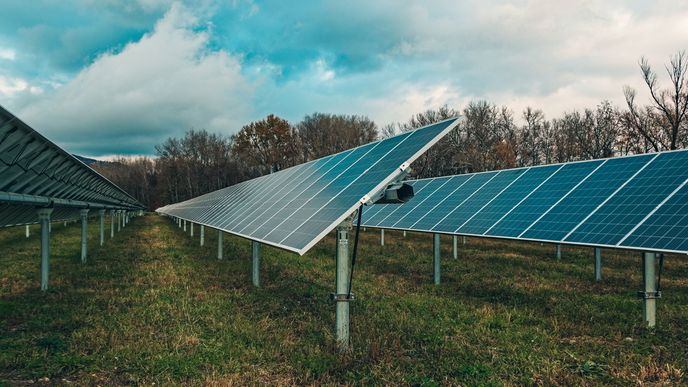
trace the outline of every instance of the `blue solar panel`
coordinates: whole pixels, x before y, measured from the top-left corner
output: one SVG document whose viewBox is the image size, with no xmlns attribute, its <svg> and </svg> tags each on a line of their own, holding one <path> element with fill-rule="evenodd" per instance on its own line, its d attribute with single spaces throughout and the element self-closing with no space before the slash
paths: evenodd
<svg viewBox="0 0 688 387">
<path fill-rule="evenodd" d="M 688 178 L 688 152 L 670 152 L 660 154 L 653 160 L 633 179 L 568 236 L 564 241 L 603 245 L 614 245 L 619 241 L 674 190 Z"/>
<path fill-rule="evenodd" d="M 534 190 L 556 171 L 561 167 L 558 165 L 554 166 L 535 167 L 527 169 L 519 179 L 515 181 L 512 185 L 499 195 L 483 209 L 479 212 L 458 231 L 459 233 L 480 235 L 484 233 L 504 216 L 531 192 Z"/>
<path fill-rule="evenodd" d="M 393 215 L 398 214 L 396 217 L 396 221 L 391 223 L 392 227 L 397 228 L 411 228 L 422 216 L 430 211 L 435 204 L 435 193 L 442 189 L 445 186 L 450 185 L 453 179 L 451 176 L 447 178 L 440 178 L 432 179 L 423 192 L 418 195 L 418 200 L 412 200 L 415 202 L 412 206 L 403 208 L 403 212 L 395 211 Z"/>
<path fill-rule="evenodd" d="M 598 167 L 603 162 L 599 160 L 594 161 L 566 164 L 559 170 L 548 180 L 530 195 L 527 199 L 522 202 L 498 223 L 485 234 L 487 235 L 517 237 L 532 223 L 581 181 Z"/>
<path fill-rule="evenodd" d="M 679 251 L 688 251 L 688 186 L 685 185 L 679 190 L 653 214 L 646 220 L 629 236 L 621 242 L 625 246 L 630 246 L 639 248 L 656 249 Z"/>
<path fill-rule="evenodd" d="M 419 204 L 422 200 L 413 200 L 407 204 L 409 205 L 403 206 L 396 204 L 376 205 L 368 206 L 364 209 L 362 219 L 362 224 L 366 224 L 372 226 L 376 226 L 383 223 L 389 217 L 394 215 L 397 211 L 401 210 L 398 216 L 402 216 L 413 210 L 415 206 Z M 406 182 L 414 187 L 414 195 L 422 197 L 425 196 L 425 189 L 432 186 L 433 179 L 424 179 L 426 180 L 413 181 L 413 180 Z"/>
<path fill-rule="evenodd" d="M 611 246 L 660 251 L 688 252 L 688 151 L 668 152 L 473 174 L 459 175 L 413 182 L 418 185 L 426 181 L 425 190 L 418 190 L 416 197 L 406 204 L 382 206 L 375 215 L 375 224 L 364 218 L 363 225 L 433 232 L 581 244 L 596 246 Z"/>
<path fill-rule="evenodd" d="M 346 217 L 351 214 L 362 201 L 377 193 L 401 174 L 404 168 L 454 127 L 458 123 L 456 119 L 451 119 L 390 138 L 246 182 L 187 201 L 161 208 L 159 212 L 179 217 L 302 254 Z"/>
<path fill-rule="evenodd" d="M 456 210 L 474 195 L 485 185 L 498 175 L 499 172 L 490 172 L 464 176 L 460 175 L 462 180 L 458 181 L 462 184 L 449 188 L 448 192 L 442 193 L 436 196 L 437 204 L 436 210 L 423 215 L 414 227 L 424 230 L 430 230 L 446 232 L 453 232 L 457 227 L 457 222 L 453 215 Z"/>
<path fill-rule="evenodd" d="M 452 232 L 458 232 L 461 227 L 501 192 L 520 177 L 525 170 L 523 169 L 517 169 L 515 170 L 507 170 L 498 172 L 494 177 L 487 182 L 476 192 L 465 200 L 462 204 L 455 208 L 445 220 L 443 228 L 450 224 L 453 229 Z"/>
<path fill-rule="evenodd" d="M 561 240 L 577 225 L 599 205 L 601 204 L 652 159 L 656 155 L 644 155 L 636 157 L 619 158 L 605 160 L 604 164 L 592 174 L 579 186 L 569 193 L 566 198 L 552 208 L 538 221 L 531 226 L 521 237 L 526 238 L 546 240 Z"/>
</svg>

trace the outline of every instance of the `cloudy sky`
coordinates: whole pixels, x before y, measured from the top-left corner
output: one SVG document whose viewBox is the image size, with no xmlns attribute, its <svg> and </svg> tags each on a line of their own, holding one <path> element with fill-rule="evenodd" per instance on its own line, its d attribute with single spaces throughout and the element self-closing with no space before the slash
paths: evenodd
<svg viewBox="0 0 688 387">
<path fill-rule="evenodd" d="M 313 111 L 368 115 L 380 125 L 408 119 L 412 113 L 446 104 L 459 109 L 472 99 L 483 99 L 512 108 L 517 116 L 526 105 L 538 108 L 551 117 L 573 109 L 593 107 L 604 99 L 623 105 L 622 86 L 642 87 L 637 61 L 644 54 L 660 71 L 673 53 L 688 48 L 688 1 L 458 1 L 261 1 L 71 0 L 3 0 L 0 16 L 0 104 L 72 153 L 101 157 L 122 154 L 154 154 L 153 146 L 170 136 L 179 136 L 192 127 L 228 134 L 234 133 L 247 123 L 273 113 L 295 122 Z M 639 100 L 644 102 L 648 95 L 642 89 Z"/>
</svg>

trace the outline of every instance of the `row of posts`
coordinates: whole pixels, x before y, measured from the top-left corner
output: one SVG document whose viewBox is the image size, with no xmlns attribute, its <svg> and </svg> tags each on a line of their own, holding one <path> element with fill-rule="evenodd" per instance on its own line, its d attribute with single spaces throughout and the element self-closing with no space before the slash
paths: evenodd
<svg viewBox="0 0 688 387">
<path fill-rule="evenodd" d="M 332 295 L 336 303 L 336 311 L 335 326 L 337 347 L 341 351 L 347 351 L 351 350 L 350 331 L 350 318 L 349 303 L 354 297 L 349 293 L 351 266 L 349 251 L 349 234 L 352 228 L 352 221 L 350 217 L 337 227 L 336 238 L 336 293 Z M 656 257 L 655 253 L 643 253 L 643 267 L 645 291 L 643 292 L 643 318 L 649 327 L 655 327 L 656 298 L 660 297 L 656 287 L 655 267 Z M 441 267 L 440 234 L 434 233 L 433 238 L 433 281 L 435 285 L 439 285 L 441 281 Z M 260 243 L 252 240 L 252 282 L 255 287 L 260 286 Z M 601 251 L 598 247 L 594 250 L 595 268 L 595 277 L 596 281 L 601 281 Z M 223 259 L 223 231 L 218 229 L 218 259 Z M 454 235 L 452 239 L 453 258 L 458 260 L 458 236 Z M 187 228 L 186 219 L 176 218 L 178 226 L 186 232 Z M 204 245 L 205 230 L 204 226 L 200 224 L 200 246 Z M 380 244 L 384 246 L 385 229 L 380 229 Z M 561 259 L 561 246 L 556 244 L 556 257 Z M 189 229 L 190 235 L 194 236 L 194 223 L 190 222 Z M 466 237 L 461 235 L 461 244 L 466 245 Z"/>
<path fill-rule="evenodd" d="M 638 293 L 643 300 L 643 318 L 649 328 L 656 326 L 656 299 L 661 297 L 661 293 L 657 288 L 657 281 L 656 268 L 657 264 L 656 253 L 648 252 L 642 253 L 642 265 L 644 290 Z M 434 284 L 439 285 L 441 280 L 440 234 L 434 232 L 433 237 L 433 280 Z M 601 248 L 596 247 L 593 254 L 594 260 L 594 277 L 597 282 L 602 281 L 602 265 Z M 458 259 L 458 236 L 453 235 L 453 258 Z M 556 259 L 561 259 L 561 245 L 556 243 L 555 250 Z M 380 228 L 380 243 L 383 247 L 385 243 L 385 230 Z M 466 244 L 466 237 L 461 235 L 462 244 Z M 403 236 L 406 237 L 406 231 L 403 231 Z"/>
<path fill-rule="evenodd" d="M 252 259 L 252 284 L 256 287 L 260 287 L 260 243 L 255 241 L 251 241 Z M 223 260 L 224 240 L 224 231 L 218 229 L 217 250 L 217 260 Z M 199 225 L 199 243 L 201 247 L 205 245 L 205 225 Z M 175 218 L 178 226 L 180 228 L 185 232 L 187 231 L 187 219 Z M 191 237 L 194 238 L 194 222 L 188 221 L 188 230 Z"/>
<path fill-rule="evenodd" d="M 48 290 L 49 279 L 50 251 L 51 217 L 54 208 L 39 208 L 37 212 L 40 228 L 40 240 L 41 272 L 41 290 Z M 81 209 L 79 213 L 81 225 L 81 249 L 80 258 L 82 263 L 86 263 L 88 252 L 88 217 L 89 209 Z M 115 233 L 115 219 L 117 219 L 117 231 L 119 231 L 128 224 L 133 213 L 125 210 L 110 210 L 111 225 L 110 230 L 110 237 L 113 238 Z M 101 247 L 104 243 L 105 239 L 104 228 L 105 209 L 99 209 L 99 242 Z M 27 239 L 30 235 L 30 226 L 26 225 L 26 234 Z M 67 221 L 64 221 L 64 225 L 67 226 Z"/>
</svg>

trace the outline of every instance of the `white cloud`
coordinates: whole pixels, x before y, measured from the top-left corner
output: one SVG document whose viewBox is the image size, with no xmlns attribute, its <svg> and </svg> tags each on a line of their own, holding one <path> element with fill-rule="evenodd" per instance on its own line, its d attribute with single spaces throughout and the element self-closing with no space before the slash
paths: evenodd
<svg viewBox="0 0 688 387">
<path fill-rule="evenodd" d="M 16 59 L 16 53 L 14 50 L 7 48 L 1 48 L 0 46 L 0 59 L 8 60 L 12 61 Z"/>
<path fill-rule="evenodd" d="M 225 51 L 213 51 L 208 48 L 208 33 L 196 30 L 198 21 L 191 12 L 176 3 L 156 25 L 153 31 L 136 42 L 130 43 L 119 52 L 102 55 L 67 83 L 40 98 L 34 99 L 21 110 L 22 118 L 72 152 L 85 152 L 93 155 L 119 153 L 153 153 L 153 146 L 169 136 L 178 136 L 190 128 L 202 128 L 227 134 L 236 130 L 245 122 L 251 108 L 253 86 L 242 76 L 240 62 Z"/>
<path fill-rule="evenodd" d="M 13 78 L 0 75 L 0 93 L 7 97 L 11 97 L 15 94 L 25 90 L 29 87 L 27 82 L 23 79 L 19 78 Z"/>
</svg>

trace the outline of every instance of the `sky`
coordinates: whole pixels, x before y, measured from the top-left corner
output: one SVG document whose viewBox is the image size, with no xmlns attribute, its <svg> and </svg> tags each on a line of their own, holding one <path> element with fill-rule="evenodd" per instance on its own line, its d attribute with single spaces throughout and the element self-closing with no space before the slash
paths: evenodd
<svg viewBox="0 0 688 387">
<path fill-rule="evenodd" d="M 639 89 L 638 103 L 650 102 L 637 65 L 642 55 L 660 72 L 660 82 L 667 84 L 664 66 L 672 55 L 688 48 L 688 1 L 550 1 L 404 1 L 302 1 L 202 0 L 196 1 L 124 0 L 2 0 L 0 19 L 0 104 L 69 152 L 105 159 L 118 155 L 152 155 L 156 144 L 193 128 L 231 135 L 248 123 L 274 113 L 295 123 L 311 112 L 367 115 L 380 126 L 409 119 L 412 114 L 446 105 L 460 109 L 472 100 L 484 100 L 511 108 L 517 118 L 527 105 L 542 110 L 548 118 L 568 111 L 593 107 L 606 99 L 623 108 L 623 85 Z"/>
</svg>

